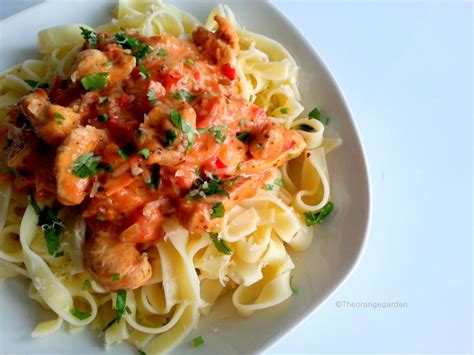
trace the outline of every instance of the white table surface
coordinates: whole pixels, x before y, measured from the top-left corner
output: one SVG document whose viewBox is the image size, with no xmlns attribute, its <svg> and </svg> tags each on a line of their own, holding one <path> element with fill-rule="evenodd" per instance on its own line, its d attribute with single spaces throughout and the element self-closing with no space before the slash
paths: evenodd
<svg viewBox="0 0 474 355">
<path fill-rule="evenodd" d="M 267 353 L 472 353 L 472 270 L 472 167 L 473 71 L 472 67 L 473 31 L 473 4 L 468 1 L 390 1 L 278 1 L 274 1 L 307 37 L 327 64 L 344 92 L 358 125 L 369 162 L 373 197 L 373 221 L 368 244 L 361 262 L 351 277 L 328 302 L 280 342 L 271 348 Z M 37 0 L 0 0 L 0 19 L 42 1 Z M 364 306 L 364 302 L 399 302 L 400 308 L 375 308 Z"/>
</svg>

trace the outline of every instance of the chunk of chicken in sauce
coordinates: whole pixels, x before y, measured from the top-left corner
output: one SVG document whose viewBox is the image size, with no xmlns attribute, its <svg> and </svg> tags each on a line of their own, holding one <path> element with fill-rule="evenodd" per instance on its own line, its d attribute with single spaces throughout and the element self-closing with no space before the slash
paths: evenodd
<svg viewBox="0 0 474 355">
<path fill-rule="evenodd" d="M 49 100 L 47 92 L 41 89 L 37 89 L 32 93 L 24 97 L 20 103 L 21 110 L 33 127 L 37 135 L 42 138 L 45 142 L 55 146 L 59 145 L 71 132 L 80 122 L 80 115 L 72 109 L 58 105 L 52 104 Z"/>
<path fill-rule="evenodd" d="M 73 167 L 74 163 L 78 158 L 87 153 L 93 152 L 96 147 L 105 137 L 104 132 L 91 126 L 79 127 L 73 130 L 69 136 L 60 146 L 57 151 L 54 170 L 57 182 L 57 198 L 64 206 L 70 206 L 80 204 L 86 196 L 90 181 L 90 177 L 82 178 L 73 173 Z"/>
<path fill-rule="evenodd" d="M 201 26 L 196 29 L 192 34 L 194 43 L 212 58 L 217 64 L 226 64 L 231 63 L 239 52 L 239 38 L 237 33 L 230 23 L 223 16 L 216 15 L 214 19 L 218 23 L 218 28 L 216 32 L 212 32 Z"/>
<path fill-rule="evenodd" d="M 117 234 L 101 231 L 94 233 L 86 244 L 84 257 L 86 266 L 96 281 L 100 282 L 103 287 L 110 291 L 121 289 L 135 289 L 143 285 L 150 279 L 152 271 L 151 266 L 146 257 L 139 252 L 134 243 L 125 243 L 119 240 Z"/>
</svg>

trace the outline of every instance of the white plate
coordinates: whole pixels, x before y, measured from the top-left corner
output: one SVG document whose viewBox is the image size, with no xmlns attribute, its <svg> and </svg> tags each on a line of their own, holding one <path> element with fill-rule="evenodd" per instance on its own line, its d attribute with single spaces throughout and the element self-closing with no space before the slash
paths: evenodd
<svg viewBox="0 0 474 355">
<path fill-rule="evenodd" d="M 306 39 L 297 30 L 297 24 L 291 24 L 270 2 L 227 0 L 240 23 L 247 28 L 280 41 L 290 52 L 301 67 L 299 86 L 306 112 L 316 105 L 331 118 L 327 136 L 340 136 L 343 140 L 343 146 L 329 155 L 328 162 L 336 211 L 321 225 L 309 251 L 292 254 L 296 265 L 294 283 L 298 289 L 298 293 L 279 306 L 259 312 L 248 318 L 241 318 L 236 313 L 228 299 L 220 300 L 209 316 L 201 318 L 198 328 L 176 349 L 175 353 L 251 353 L 263 351 L 287 333 L 325 301 L 341 284 L 355 267 L 364 245 L 368 231 L 370 212 L 369 181 L 362 147 L 352 117 L 342 94 L 328 70 Z M 68 334 L 65 329 L 45 338 L 34 339 L 29 336 L 38 321 L 54 318 L 27 296 L 26 282 L 19 280 L 9 280 L 0 286 L 0 350 L 5 353 L 103 353 L 102 339 L 97 338 L 97 333 L 87 330 L 79 334 Z M 62 2 L 50 1 L 33 7 L 0 22 L 0 70 L 30 57 L 38 57 L 36 50 L 36 34 L 40 29 L 63 24 L 88 24 L 94 26 L 109 21 L 114 3 L 109 1 L 76 1 Z M 213 1 L 170 1 L 174 4 L 190 12 L 203 21 L 209 12 L 217 3 Z M 128 344 L 113 347 L 113 353 L 137 353 Z M 205 345 L 194 349 L 189 340 L 200 334 L 205 340 Z"/>
</svg>

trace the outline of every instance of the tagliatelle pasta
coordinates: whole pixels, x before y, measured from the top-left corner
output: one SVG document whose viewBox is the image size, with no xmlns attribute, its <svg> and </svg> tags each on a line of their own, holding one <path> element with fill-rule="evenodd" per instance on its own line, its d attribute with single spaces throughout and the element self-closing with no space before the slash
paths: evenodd
<svg viewBox="0 0 474 355">
<path fill-rule="evenodd" d="M 0 111 L 3 160 L 0 165 L 0 281 L 17 275 L 30 280 L 28 296 L 55 314 L 32 329 L 32 337 L 47 336 L 66 326 L 71 334 L 89 326 L 103 333 L 106 347 L 126 340 L 148 355 L 169 352 L 197 326 L 200 317 L 209 314 L 221 295 L 229 293 L 234 307 L 242 317 L 282 303 L 292 295 L 291 273 L 295 266 L 288 249 L 300 252 L 309 247 L 314 233 L 312 225 L 320 223 L 332 210 L 329 172 L 325 155 L 342 143 L 339 139 L 324 137 L 325 125 L 317 108 L 304 118 L 298 87 L 298 65 L 281 43 L 242 28 L 230 8 L 222 4 L 213 9 L 203 25 L 192 15 L 160 1 L 119 0 L 113 20 L 94 29 L 86 25 L 66 25 L 43 30 L 38 35 L 38 46 L 43 60 L 28 60 L 0 72 Z M 54 165 L 54 170 L 27 173 L 28 159 L 37 151 L 43 152 L 44 168 Z M 113 271 L 120 262 L 107 257 L 107 250 L 118 250 L 116 255 L 130 263 L 122 273 Z M 61 165 L 74 145 L 85 149 L 64 170 Z M 129 122 L 136 110 L 141 114 L 133 132 L 123 122 Z M 129 200 L 119 200 L 131 189 L 135 190 Z M 225 123 L 212 125 L 209 117 L 215 117 Z M 113 213 L 119 203 L 126 207 Z M 283 142 L 275 148 L 273 139 Z M 144 98 L 139 95 L 146 84 Z M 127 83 L 112 87 L 112 82 Z"/>
</svg>

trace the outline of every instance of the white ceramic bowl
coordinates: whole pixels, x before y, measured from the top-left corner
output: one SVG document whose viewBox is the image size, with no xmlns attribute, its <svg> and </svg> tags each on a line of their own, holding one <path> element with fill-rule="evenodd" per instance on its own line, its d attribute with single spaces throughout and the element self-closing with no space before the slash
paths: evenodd
<svg viewBox="0 0 474 355">
<path fill-rule="evenodd" d="M 298 32 L 297 24 L 291 24 L 270 2 L 227 0 L 227 4 L 231 6 L 241 24 L 252 31 L 266 35 L 279 41 L 287 48 L 301 67 L 299 85 L 306 112 L 316 105 L 331 118 L 327 136 L 340 136 L 343 140 L 343 145 L 328 156 L 328 162 L 336 211 L 322 224 L 310 248 L 305 252 L 292 254 L 296 265 L 294 283 L 298 289 L 298 294 L 276 307 L 259 312 L 248 318 L 239 318 L 228 299 L 222 299 L 212 311 L 210 316 L 201 318 L 199 326 L 174 352 L 181 354 L 189 351 L 193 354 L 216 353 L 251 353 L 263 351 L 289 331 L 321 305 L 342 283 L 354 268 L 361 254 L 368 231 L 370 212 L 369 179 L 363 151 L 353 118 L 341 92 L 325 65 L 305 38 Z M 9 280 L 0 286 L 0 350 L 4 353 L 100 353 L 104 351 L 102 340 L 97 338 L 97 333 L 87 330 L 79 334 L 69 335 L 65 329 L 45 338 L 33 339 L 29 335 L 39 321 L 53 317 L 27 297 L 26 282 L 18 280 Z M 8 18 L 0 22 L 0 70 L 25 59 L 38 56 L 36 49 L 36 34 L 40 29 L 63 24 L 83 24 L 96 25 L 110 21 L 110 11 L 115 3 L 108 1 L 47 1 Z M 178 6 L 189 11 L 203 21 L 216 1 L 170 1 Z M 113 348 L 113 353 L 135 353 L 131 346 L 124 344 Z M 193 349 L 190 340 L 198 335 L 203 336 L 206 345 Z"/>
</svg>

